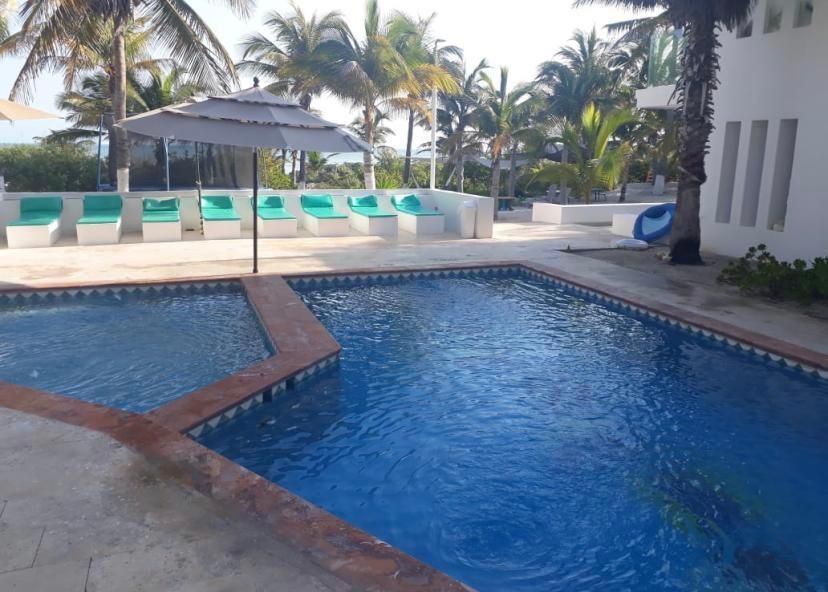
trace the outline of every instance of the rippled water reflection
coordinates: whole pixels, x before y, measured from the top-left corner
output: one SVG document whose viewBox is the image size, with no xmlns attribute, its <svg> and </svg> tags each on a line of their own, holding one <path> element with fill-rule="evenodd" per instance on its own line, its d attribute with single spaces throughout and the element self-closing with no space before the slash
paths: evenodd
<svg viewBox="0 0 828 592">
<path fill-rule="evenodd" d="M 204 441 L 216 450 L 379 537 L 483 591 L 658 590 L 825 590 L 828 574 L 828 513 L 828 394 L 825 383 L 656 323 L 637 319 L 524 279 L 415 280 L 401 285 L 309 290 L 302 297 L 344 347 L 341 368 L 285 397 L 213 432 Z"/>
<path fill-rule="evenodd" d="M 270 350 L 258 321 L 241 290 L 229 289 L 207 294 L 165 295 L 95 296 L 68 301 L 0 307 L 0 380 L 24 385 L 130 411 L 145 412 L 270 356 Z"/>
</svg>

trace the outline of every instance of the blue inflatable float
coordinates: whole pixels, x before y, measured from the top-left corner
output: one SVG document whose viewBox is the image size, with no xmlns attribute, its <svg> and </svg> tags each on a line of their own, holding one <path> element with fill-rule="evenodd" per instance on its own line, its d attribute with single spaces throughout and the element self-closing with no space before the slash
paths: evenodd
<svg viewBox="0 0 828 592">
<path fill-rule="evenodd" d="M 666 203 L 653 206 L 641 213 L 636 220 L 633 230 L 633 235 L 635 239 L 652 242 L 669 234 L 671 230 L 675 212 L 675 204 L 671 203 Z"/>
</svg>

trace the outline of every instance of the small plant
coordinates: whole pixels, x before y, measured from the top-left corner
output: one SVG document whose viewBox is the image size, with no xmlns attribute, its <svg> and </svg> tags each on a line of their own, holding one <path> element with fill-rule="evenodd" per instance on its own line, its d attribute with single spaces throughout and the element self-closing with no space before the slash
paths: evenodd
<svg viewBox="0 0 828 592">
<path fill-rule="evenodd" d="M 810 266 L 803 259 L 797 259 L 792 262 L 780 261 L 768 251 L 766 245 L 761 244 L 754 247 L 750 247 L 746 255 L 724 268 L 718 278 L 719 282 L 734 285 L 748 293 L 757 294 L 780 300 L 793 300 L 807 304 L 817 300 L 828 299 L 828 257 L 816 258 Z"/>
</svg>

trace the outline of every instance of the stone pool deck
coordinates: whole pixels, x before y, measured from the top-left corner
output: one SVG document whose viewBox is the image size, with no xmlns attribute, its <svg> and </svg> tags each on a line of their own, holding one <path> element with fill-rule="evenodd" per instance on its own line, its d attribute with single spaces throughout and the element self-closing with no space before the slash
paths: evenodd
<svg viewBox="0 0 828 592">
<path fill-rule="evenodd" d="M 348 584 L 314 564 L 254 520 L 165 477 L 142 456 L 104 434 L 0 407 L 0 570 L 0 589 L 4 592 L 127 592 L 131 591 L 198 592 L 243 591 L 333 592 L 353 590 Z"/>
<path fill-rule="evenodd" d="M 270 591 L 384 590 L 338 577 L 339 564 L 320 564 L 307 549 L 289 543 L 262 520 L 171 478 L 154 463 L 110 435 L 0 407 L 0 451 L 5 461 L 0 467 L 0 591 L 66 592 L 205 591 L 265 590 Z M 811 357 L 828 368 L 828 322 L 693 279 L 693 271 L 665 274 L 663 264 L 657 261 L 632 268 L 564 252 L 568 249 L 601 249 L 613 239 L 605 227 L 558 227 L 514 221 L 498 222 L 493 239 L 464 241 L 447 236 L 429 240 L 388 240 L 364 237 L 276 239 L 262 240 L 260 269 L 264 273 L 295 274 L 365 269 L 422 268 L 488 263 L 524 262 L 588 285 L 599 285 L 627 300 L 651 303 L 679 314 L 707 319 L 809 351 Z M 250 241 L 196 241 L 162 244 L 129 243 L 98 247 L 69 246 L 24 250 L 0 249 L 0 288 L 7 289 L 105 283 L 123 283 L 196 277 L 235 276 L 249 272 Z M 415 579 L 408 580 L 413 589 L 441 589 Z M 365 571 L 387 569 L 387 563 L 366 561 Z"/>
</svg>

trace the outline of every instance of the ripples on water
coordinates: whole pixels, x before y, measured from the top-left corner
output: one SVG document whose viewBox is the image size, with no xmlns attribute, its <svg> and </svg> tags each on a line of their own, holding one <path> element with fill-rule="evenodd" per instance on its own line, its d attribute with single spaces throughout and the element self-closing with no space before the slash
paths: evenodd
<svg viewBox="0 0 828 592">
<path fill-rule="evenodd" d="M 131 411 L 145 412 L 248 366 L 271 354 L 261 328 L 243 294 L 230 288 L 225 292 L 168 296 L 146 294 L 123 296 L 98 296 L 58 303 L 0 307 L 0 380 L 6 381 Z"/>
<path fill-rule="evenodd" d="M 655 590 L 825 590 L 828 579 L 828 470 L 828 394 L 825 383 L 650 321 L 639 320 L 530 281 L 515 279 L 416 280 L 401 285 L 309 290 L 302 297 L 344 347 L 341 368 L 209 434 L 204 442 L 227 456 L 415 556 L 484 591 Z"/>
</svg>

